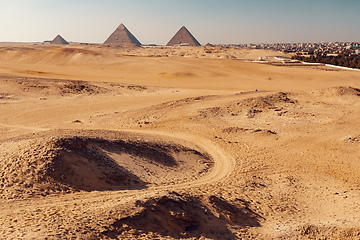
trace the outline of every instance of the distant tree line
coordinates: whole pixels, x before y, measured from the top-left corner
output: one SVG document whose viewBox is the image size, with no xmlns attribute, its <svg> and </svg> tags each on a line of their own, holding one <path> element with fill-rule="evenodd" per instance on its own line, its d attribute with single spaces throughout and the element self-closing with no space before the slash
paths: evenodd
<svg viewBox="0 0 360 240">
<path fill-rule="evenodd" d="M 305 62 L 316 63 L 320 63 L 329 64 L 346 67 L 352 68 L 356 68 L 360 69 L 360 55 L 351 55 L 349 50 L 346 50 L 342 52 L 337 56 L 327 56 L 327 52 L 318 52 L 313 55 L 309 56 L 311 57 L 306 56 L 298 55 L 293 56 L 293 60 L 294 59 Z"/>
</svg>

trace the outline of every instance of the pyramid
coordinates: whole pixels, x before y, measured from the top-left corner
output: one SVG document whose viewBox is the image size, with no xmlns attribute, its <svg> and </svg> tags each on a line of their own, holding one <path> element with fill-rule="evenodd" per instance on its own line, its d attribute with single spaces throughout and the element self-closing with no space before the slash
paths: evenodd
<svg viewBox="0 0 360 240">
<path fill-rule="evenodd" d="M 141 45 L 141 44 L 131 32 L 121 23 L 118 28 L 114 31 L 104 43 L 105 44 L 132 44 Z"/>
<path fill-rule="evenodd" d="M 182 26 L 180 29 L 173 37 L 168 43 L 167 46 L 181 45 L 200 46 L 202 46 L 188 30 L 185 26 Z"/>
<path fill-rule="evenodd" d="M 66 40 L 59 35 L 58 35 L 49 43 L 54 44 L 69 44 Z"/>
</svg>

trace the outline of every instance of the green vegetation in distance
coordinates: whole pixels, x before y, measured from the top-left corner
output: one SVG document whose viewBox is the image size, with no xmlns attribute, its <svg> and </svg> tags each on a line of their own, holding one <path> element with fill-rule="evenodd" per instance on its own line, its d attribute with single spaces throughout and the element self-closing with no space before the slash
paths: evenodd
<svg viewBox="0 0 360 240">
<path fill-rule="evenodd" d="M 294 59 L 305 62 L 316 63 L 332 64 L 333 65 L 346 67 L 351 68 L 355 68 L 360 69 L 360 55 L 351 55 L 350 51 L 348 50 L 344 50 L 337 55 L 339 56 L 327 56 L 327 52 L 318 52 L 314 55 L 308 56 L 301 55 L 297 55 L 293 56 L 293 60 Z"/>
</svg>

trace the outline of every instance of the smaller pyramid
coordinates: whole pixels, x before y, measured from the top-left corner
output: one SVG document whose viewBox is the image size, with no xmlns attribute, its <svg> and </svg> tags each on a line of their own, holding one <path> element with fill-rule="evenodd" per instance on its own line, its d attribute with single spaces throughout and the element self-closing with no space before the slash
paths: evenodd
<svg viewBox="0 0 360 240">
<path fill-rule="evenodd" d="M 59 35 L 58 35 L 49 43 L 54 44 L 69 44 L 64 38 Z"/>
<path fill-rule="evenodd" d="M 123 44 L 127 45 L 132 44 L 138 45 L 140 46 L 141 44 L 131 32 L 121 23 L 117 29 L 112 33 L 104 43 L 105 44 Z"/>
<path fill-rule="evenodd" d="M 196 46 L 202 46 L 188 30 L 185 26 L 182 26 L 180 29 L 167 44 L 167 46 L 181 45 Z"/>
</svg>

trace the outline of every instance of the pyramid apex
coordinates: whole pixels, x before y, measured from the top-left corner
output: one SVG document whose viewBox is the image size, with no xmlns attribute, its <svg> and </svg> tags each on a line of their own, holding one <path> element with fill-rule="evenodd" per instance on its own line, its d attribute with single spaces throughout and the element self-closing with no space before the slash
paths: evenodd
<svg viewBox="0 0 360 240">
<path fill-rule="evenodd" d="M 131 32 L 127 29 L 123 23 L 121 23 L 117 28 L 109 37 L 104 43 L 105 44 L 133 44 L 138 45 L 140 46 L 141 44 Z"/>
<path fill-rule="evenodd" d="M 168 43 L 167 46 L 181 45 L 188 46 L 201 46 L 201 45 L 196 39 L 185 26 L 182 26 L 180 29 L 173 37 Z"/>
<path fill-rule="evenodd" d="M 118 26 L 117 30 L 118 29 L 122 30 L 126 28 L 124 24 L 122 23 Z"/>
<path fill-rule="evenodd" d="M 70 44 L 59 34 L 50 42 L 53 44 Z"/>
</svg>

